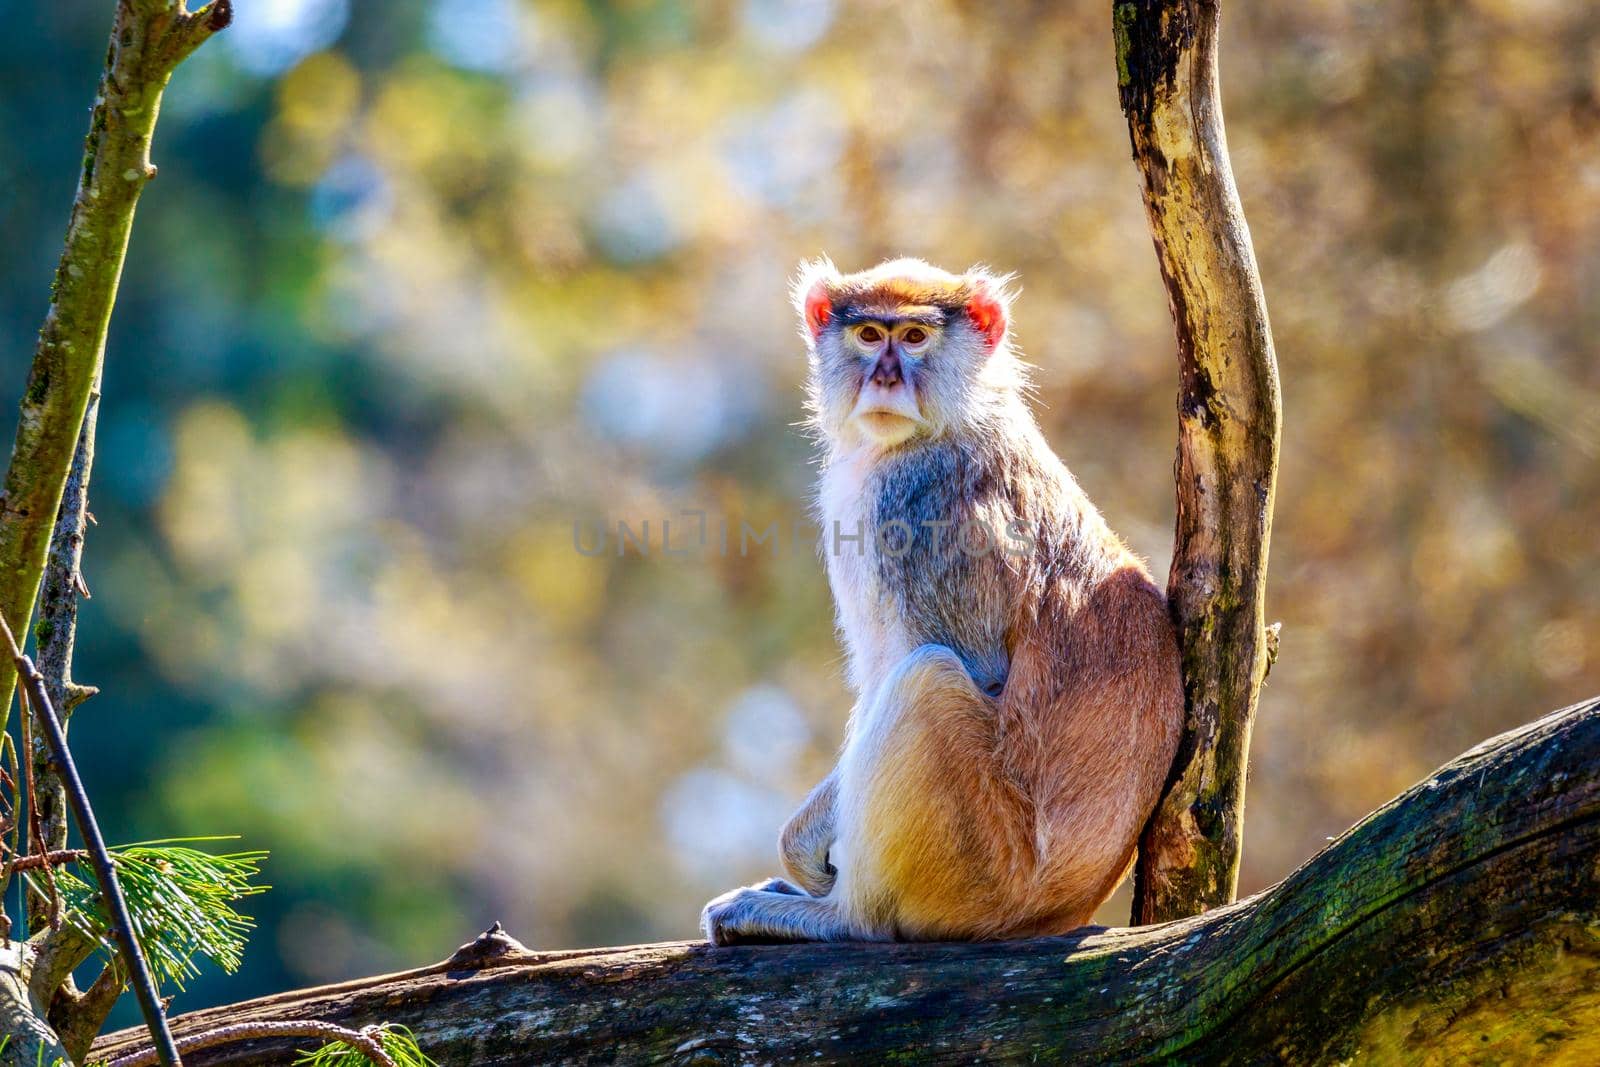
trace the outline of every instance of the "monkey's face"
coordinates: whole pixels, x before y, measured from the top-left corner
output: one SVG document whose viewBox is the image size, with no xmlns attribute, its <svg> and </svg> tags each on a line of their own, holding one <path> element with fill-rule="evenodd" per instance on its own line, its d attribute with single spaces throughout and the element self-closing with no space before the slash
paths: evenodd
<svg viewBox="0 0 1600 1067">
<path fill-rule="evenodd" d="M 925 387 L 931 376 L 926 369 L 929 353 L 940 349 L 937 340 L 942 331 L 936 316 L 917 309 L 902 309 L 844 327 L 838 340 L 843 351 L 842 368 L 858 378 L 855 401 L 848 418 L 867 438 L 883 446 L 897 445 L 925 430 L 927 421 L 919 395 L 919 386 Z"/>
<path fill-rule="evenodd" d="M 795 292 L 811 362 L 809 401 L 814 423 L 831 441 L 845 446 L 861 443 L 892 448 L 935 437 L 975 421 L 1008 389 L 1016 388 L 1015 361 L 1005 343 L 1007 316 L 1003 281 L 981 272 L 957 276 L 915 260 L 900 260 L 857 274 L 841 276 L 825 261 L 805 266 Z"/>
</svg>

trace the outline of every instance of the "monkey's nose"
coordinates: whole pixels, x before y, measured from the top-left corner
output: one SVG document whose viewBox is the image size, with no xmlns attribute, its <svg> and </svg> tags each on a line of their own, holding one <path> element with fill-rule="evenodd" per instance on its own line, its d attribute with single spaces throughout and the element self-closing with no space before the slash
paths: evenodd
<svg viewBox="0 0 1600 1067">
<path fill-rule="evenodd" d="M 874 385 L 887 388 L 900 384 L 903 379 L 899 357 L 891 350 L 885 352 L 877 362 L 869 379 Z"/>
</svg>

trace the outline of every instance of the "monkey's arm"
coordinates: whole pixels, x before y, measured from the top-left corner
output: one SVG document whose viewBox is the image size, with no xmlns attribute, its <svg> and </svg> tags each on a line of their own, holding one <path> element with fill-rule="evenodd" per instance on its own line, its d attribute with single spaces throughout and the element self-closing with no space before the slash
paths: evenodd
<svg viewBox="0 0 1600 1067">
<path fill-rule="evenodd" d="M 837 773 L 835 769 L 816 786 L 781 831 L 779 850 L 784 869 L 795 882 L 808 893 L 817 897 L 825 896 L 833 886 L 837 873 L 827 858 L 836 834 L 835 806 L 837 791 Z"/>
</svg>

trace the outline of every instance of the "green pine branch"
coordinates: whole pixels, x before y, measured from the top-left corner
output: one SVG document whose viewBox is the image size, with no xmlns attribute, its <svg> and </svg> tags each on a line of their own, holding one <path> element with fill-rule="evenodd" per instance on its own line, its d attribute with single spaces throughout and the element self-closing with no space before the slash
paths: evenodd
<svg viewBox="0 0 1600 1067">
<path fill-rule="evenodd" d="M 403 1026 L 385 1024 L 365 1031 L 366 1036 L 376 1038 L 394 1067 L 437 1067 L 436 1063 L 423 1052 L 411 1031 Z M 339 1041 L 330 1041 L 314 1051 L 303 1051 L 293 1063 L 293 1067 L 378 1067 L 371 1058 L 352 1045 Z"/>
<path fill-rule="evenodd" d="M 140 944 L 158 980 L 184 989 L 184 980 L 198 976 L 197 958 L 209 959 L 229 974 L 238 969 L 253 920 L 232 907 L 238 900 L 264 892 L 267 886 L 252 883 L 268 853 L 255 851 L 216 855 L 186 845 L 230 838 L 197 838 L 139 843 L 110 850 Z M 64 921 L 95 942 L 109 955 L 114 955 L 109 922 L 95 885 L 66 868 L 55 870 L 56 885 L 64 906 Z M 30 893 L 43 897 L 49 890 L 43 879 L 31 871 L 23 873 Z"/>
</svg>

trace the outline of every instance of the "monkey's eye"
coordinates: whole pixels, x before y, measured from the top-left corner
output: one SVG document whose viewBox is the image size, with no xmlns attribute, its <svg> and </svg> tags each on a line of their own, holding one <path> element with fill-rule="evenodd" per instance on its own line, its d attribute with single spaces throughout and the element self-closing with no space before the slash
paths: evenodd
<svg viewBox="0 0 1600 1067">
<path fill-rule="evenodd" d="M 882 330 L 872 325 L 865 325 L 857 333 L 858 338 L 863 344 L 874 345 L 881 343 L 885 336 Z"/>
<path fill-rule="evenodd" d="M 905 343 L 912 345 L 919 345 L 925 342 L 928 338 L 928 334 L 926 330 L 920 327 L 913 327 L 905 332 L 902 336 Z"/>
</svg>

